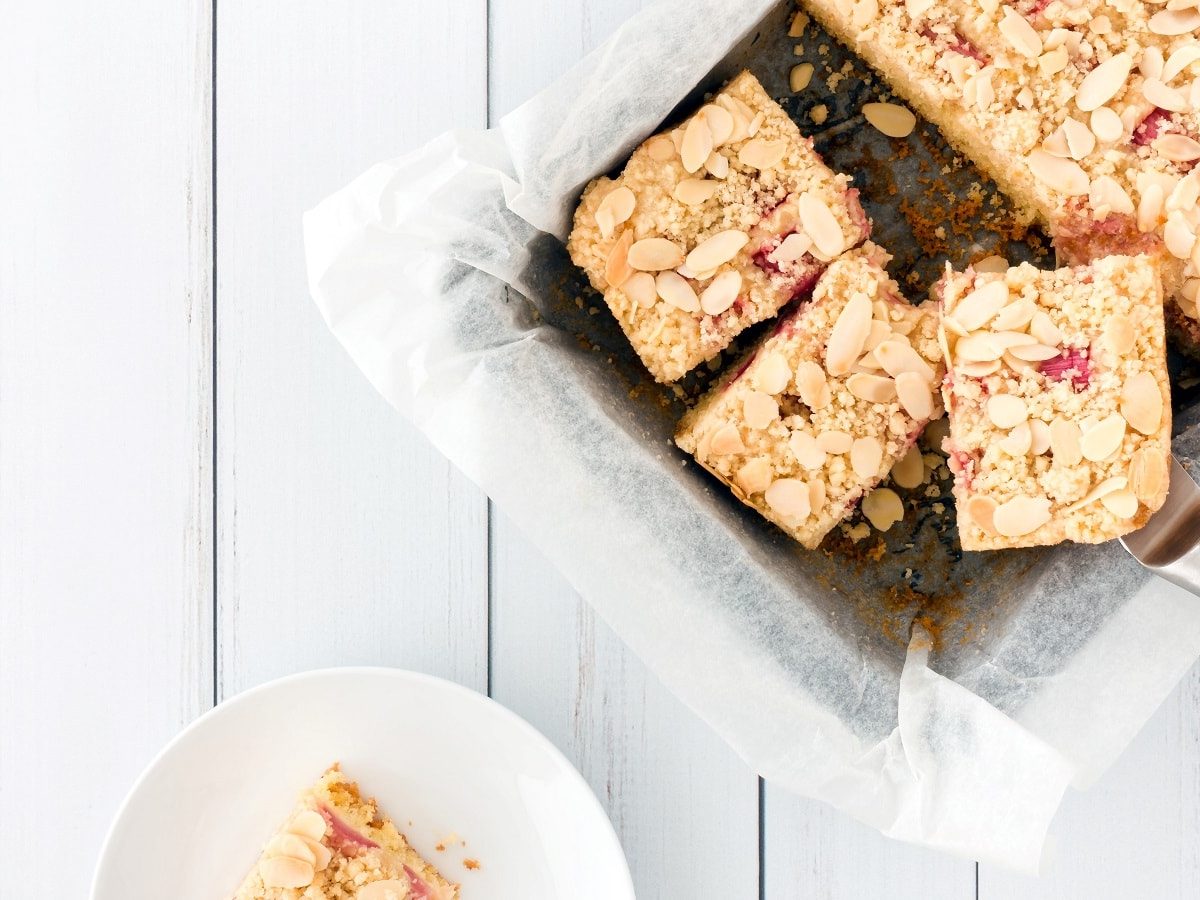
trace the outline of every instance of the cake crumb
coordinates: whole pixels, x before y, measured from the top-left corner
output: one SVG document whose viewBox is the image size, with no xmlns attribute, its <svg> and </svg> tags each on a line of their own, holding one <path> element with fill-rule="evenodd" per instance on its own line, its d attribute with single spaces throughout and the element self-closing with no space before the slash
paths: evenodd
<svg viewBox="0 0 1200 900">
<path fill-rule="evenodd" d="M 788 36 L 794 38 L 803 36 L 805 30 L 810 21 L 809 15 L 802 11 L 797 11 L 793 16 L 791 20 L 788 32 Z"/>
<path fill-rule="evenodd" d="M 810 111 L 810 117 L 815 124 L 820 125 L 824 123 L 828 116 L 828 107 L 824 104 L 818 104 Z"/>
<path fill-rule="evenodd" d="M 463 860 L 463 864 L 466 869 L 474 871 L 480 869 L 480 865 L 479 861 L 473 858 L 467 858 Z"/>
</svg>

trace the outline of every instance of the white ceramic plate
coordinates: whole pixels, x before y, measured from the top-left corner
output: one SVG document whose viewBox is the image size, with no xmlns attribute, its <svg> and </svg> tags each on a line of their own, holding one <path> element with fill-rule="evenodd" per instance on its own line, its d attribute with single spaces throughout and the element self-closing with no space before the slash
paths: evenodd
<svg viewBox="0 0 1200 900">
<path fill-rule="evenodd" d="M 173 740 L 143 773 L 121 807 L 102 850 L 92 890 L 92 900 L 219 900 L 229 897 L 256 858 L 262 844 L 284 820 L 300 791 L 334 761 L 389 813 L 416 848 L 449 878 L 463 884 L 463 899 L 510 898 L 525 900 L 632 900 L 634 893 L 625 858 L 605 813 L 581 776 L 547 739 L 520 718 L 482 695 L 441 679 L 399 670 L 372 668 L 320 670 L 285 678 L 240 694 L 204 715 Z M 467 843 L 436 852 L 437 841 L 454 832 Z M 465 857 L 477 859 L 481 868 L 471 872 L 462 865 Z"/>
</svg>

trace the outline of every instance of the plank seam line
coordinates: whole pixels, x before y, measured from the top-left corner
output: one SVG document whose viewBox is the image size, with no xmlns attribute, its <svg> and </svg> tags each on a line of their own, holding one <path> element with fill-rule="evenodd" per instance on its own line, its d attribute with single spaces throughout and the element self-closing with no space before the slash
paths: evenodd
<svg viewBox="0 0 1200 900">
<path fill-rule="evenodd" d="M 218 197 L 217 178 L 217 0 L 211 0 L 210 28 L 211 32 L 210 63 L 211 82 L 210 91 L 210 184 L 211 220 L 210 224 L 211 268 L 211 354 L 212 361 L 211 418 L 212 437 L 211 450 L 212 493 L 211 562 L 212 596 L 212 702 L 215 707 L 220 701 L 219 647 L 218 558 L 219 554 L 218 473 L 218 300 L 217 201 Z"/>
</svg>

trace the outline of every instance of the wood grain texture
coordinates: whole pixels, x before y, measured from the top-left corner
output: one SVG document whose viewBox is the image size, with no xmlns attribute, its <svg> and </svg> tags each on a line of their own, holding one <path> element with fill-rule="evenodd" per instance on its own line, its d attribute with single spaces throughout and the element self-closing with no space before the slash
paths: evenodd
<svg viewBox="0 0 1200 900">
<path fill-rule="evenodd" d="M 210 104 L 209 11 L 206 3 L 148 4 L 119 1 L 66 11 L 54 4 L 9 4 L 0 34 L 0 103 L 6 130 L 0 161 L 0 644 L 0 867 L 13 874 L 0 894 L 47 898 L 85 897 L 99 846 L 121 799 L 141 769 L 177 730 L 211 701 L 211 601 Z"/>
<path fill-rule="evenodd" d="M 401 153 L 451 126 L 484 126 L 486 94 L 486 17 L 484 0 L 428 5 L 377 0 L 346 5 L 310 1 L 285 4 L 232 4 L 218 8 L 218 99 L 217 492 L 219 682 L 222 696 L 288 672 L 323 666 L 378 663 L 422 670 L 484 690 L 487 664 L 486 499 L 374 393 L 326 328 L 308 294 L 301 241 L 301 213 L 377 161 Z"/>
</svg>

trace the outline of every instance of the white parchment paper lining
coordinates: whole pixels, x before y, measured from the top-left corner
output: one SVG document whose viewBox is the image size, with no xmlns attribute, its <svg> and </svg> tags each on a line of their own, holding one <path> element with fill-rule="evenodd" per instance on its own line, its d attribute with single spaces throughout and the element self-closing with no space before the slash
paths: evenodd
<svg viewBox="0 0 1200 900">
<path fill-rule="evenodd" d="M 891 836 L 1026 871 L 1038 869 L 1048 826 L 1068 784 L 1085 785 L 1110 765 L 1200 652 L 1200 605 L 1182 591 L 1142 574 L 1114 545 L 1069 553 L 1039 579 L 1037 611 L 1018 620 L 985 661 L 950 679 L 929 668 L 927 643 L 917 635 L 901 671 L 870 657 L 790 582 L 777 576 L 769 553 L 750 534 L 712 515 L 672 448 L 646 439 L 602 364 L 528 311 L 530 246 L 542 231 L 564 239 L 580 186 L 623 159 L 771 7 L 774 0 L 664 0 L 637 15 L 562 80 L 505 118 L 495 131 L 450 133 L 405 157 L 376 166 L 307 214 L 305 232 L 311 289 L 331 328 L 378 390 L 491 496 L 663 681 L 720 733 L 765 779 L 826 801 Z M 1080 618 L 1089 620 L 1090 639 L 1077 641 Z M 1101 592 L 1121 601 L 1097 604 Z"/>
</svg>

